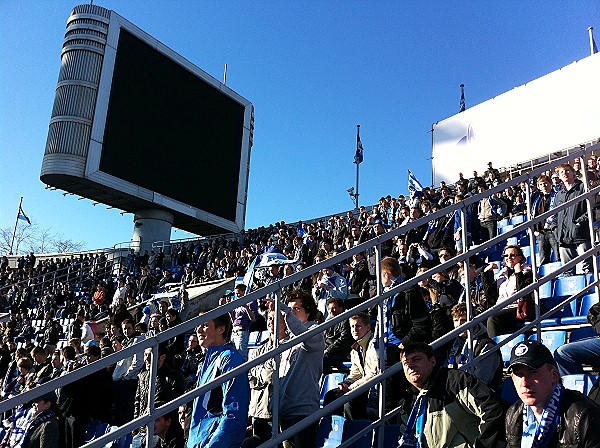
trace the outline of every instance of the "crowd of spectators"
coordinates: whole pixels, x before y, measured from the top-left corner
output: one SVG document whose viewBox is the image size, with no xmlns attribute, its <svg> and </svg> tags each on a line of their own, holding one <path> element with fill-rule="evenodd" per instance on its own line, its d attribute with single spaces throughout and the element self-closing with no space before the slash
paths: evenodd
<svg viewBox="0 0 600 448">
<path fill-rule="evenodd" d="M 20 258 L 16 268 L 10 268 L 5 258 L 0 261 L 0 308 L 10 312 L 9 321 L 1 323 L 0 374 L 5 399 L 181 323 L 178 310 L 185 299 L 185 288 L 213 280 L 244 276 L 258 254 L 280 253 L 296 263 L 273 267 L 256 278 L 258 285 L 271 283 L 302 269 L 485 190 L 502 184 L 500 173 L 489 163 L 484 175 L 467 179 L 461 174 L 453 187 L 442 182 L 439 188 L 426 188 L 407 197 L 383 197 L 371 208 L 361 207 L 356 214 L 351 212 L 321 220 L 290 225 L 281 222 L 240 233 L 234 237 L 174 243 L 167 258 L 162 250 L 140 253 L 131 249 L 120 272 L 105 271 L 108 262 L 104 254 L 39 261 L 32 254 Z M 476 314 L 482 312 L 531 283 L 530 267 L 518 244 L 502 247 L 503 268 L 474 256 L 467 271 L 462 264 L 440 272 L 384 301 L 386 365 L 400 362 L 407 344 L 431 342 L 466 320 L 465 298 L 470 297 Z M 583 174 L 575 164 L 541 176 L 535 184 L 507 188 L 464 209 L 468 229 L 462 229 L 461 213 L 451 213 L 436 220 L 423 220 L 423 224 L 383 244 L 382 280 L 386 290 L 451 258 L 463 250 L 463 230 L 471 246 L 495 237 L 499 220 L 525 213 L 528 198 L 539 215 L 559 203 L 549 198 L 564 196 Z M 380 370 L 372 324 L 377 311 L 374 307 L 334 326 L 324 336 L 309 339 L 282 355 L 281 388 L 296 399 L 280 403 L 282 430 L 318 409 L 320 374 L 344 368 L 343 361 L 351 363 L 350 374 L 333 396 L 340 396 L 368 380 Z M 119 425 L 146 412 L 151 351 L 125 358 L 107 370 L 82 379 L 45 398 L 42 411 L 23 405 L 4 420 L 4 446 L 15 446 L 28 437 L 23 430 L 44 411 L 70 418 L 75 446 L 82 443 L 90 418 Z M 255 356 L 273 346 L 273 299 L 267 298 L 232 311 L 228 324 L 218 321 L 186 338 L 182 334 L 159 347 L 156 402 L 167 402 L 203 381 L 202 373 L 213 379 L 203 360 L 212 346 L 233 343 L 242 357 Z M 367 251 L 324 269 L 282 291 L 281 341 L 298 334 L 371 298 L 376 292 L 375 252 Z M 248 372 L 249 427 L 244 446 L 252 446 L 270 436 L 270 389 L 274 366 L 267 363 Z M 515 330 L 522 320 L 532 317 L 526 297 L 523 303 L 510 306 L 473 331 L 475 357 L 496 345 L 490 337 Z M 198 439 L 198 400 L 194 408 L 183 406 L 178 417 L 170 414 L 158 421 L 159 444 L 172 439 L 180 447 L 191 426 L 194 440 Z M 465 333 L 434 352 L 436 364 L 458 369 L 470 362 Z M 502 364 L 498 356 L 489 356 L 473 373 L 493 394 L 499 392 Z M 341 411 L 348 419 L 377 417 L 371 390 L 348 403 Z M 549 250 L 555 258 L 567 261 L 586 246 L 577 241 L 563 241 L 559 233 Z M 401 391 L 413 384 L 401 373 L 390 380 L 394 386 L 386 402 L 390 408 L 404 398 Z M 270 342 L 257 351 L 248 352 L 249 332 L 269 329 Z M 181 293 L 173 302 L 152 300 L 152 293 L 173 287 Z M 314 446 L 315 426 L 311 426 L 289 446 Z M 554 233 L 563 216 L 558 214 L 537 229 L 538 243 L 547 229 Z M 592 186 L 597 178 L 595 158 L 590 158 L 586 177 Z M 242 298 L 246 289 L 240 284 L 221 303 Z M 223 325 L 225 337 L 214 345 L 209 333 Z M 132 446 L 140 446 L 146 436 L 143 429 L 134 432 Z M 82 393 L 98 405 L 91 408 L 80 403 Z M 45 321 L 41 331 L 32 325 L 32 319 Z M 97 327 L 96 320 L 110 318 L 104 328 Z M 61 272 L 61 281 L 47 282 Z M 59 341 L 69 341 L 57 350 Z M 60 322 L 68 319 L 68 329 Z"/>
</svg>

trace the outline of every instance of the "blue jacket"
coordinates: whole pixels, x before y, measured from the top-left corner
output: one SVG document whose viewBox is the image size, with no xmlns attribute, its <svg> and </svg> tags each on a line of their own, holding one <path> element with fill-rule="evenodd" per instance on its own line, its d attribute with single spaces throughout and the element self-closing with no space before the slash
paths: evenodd
<svg viewBox="0 0 600 448">
<path fill-rule="evenodd" d="M 187 444 L 187 448 L 203 448 L 207 447 L 222 448 L 236 447 L 240 445 L 245 436 L 250 395 L 248 376 L 244 373 L 197 397 L 194 401 L 189 437 Z M 199 367 L 198 376 L 198 385 L 203 385 L 240 365 L 245 361 L 242 355 L 230 343 L 223 346 L 213 346 L 209 348 L 204 361 Z"/>
</svg>

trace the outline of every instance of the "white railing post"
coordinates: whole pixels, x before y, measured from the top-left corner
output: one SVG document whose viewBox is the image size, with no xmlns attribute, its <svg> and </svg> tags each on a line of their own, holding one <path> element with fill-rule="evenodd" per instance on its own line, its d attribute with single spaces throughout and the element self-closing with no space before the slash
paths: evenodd
<svg viewBox="0 0 600 448">
<path fill-rule="evenodd" d="M 586 202 L 588 218 L 588 222 L 590 238 L 590 248 L 593 248 L 595 246 L 596 236 L 594 230 L 594 219 L 593 215 L 594 211 L 591 201 L 589 197 L 587 197 Z M 589 186 L 589 182 L 587 174 L 587 162 L 586 158 L 582 157 L 580 161 L 582 168 L 583 181 L 584 185 L 584 190 L 587 194 L 590 190 Z M 592 262 L 593 270 L 594 280 L 598 280 L 598 258 L 595 254 L 592 258 Z M 596 285 L 595 291 L 600 298 L 600 289 L 598 285 Z"/>
<path fill-rule="evenodd" d="M 158 363 L 159 353 L 158 344 L 152 347 L 152 351 L 148 390 L 148 414 L 154 417 L 155 407 L 156 383 L 157 379 Z M 154 418 L 146 424 L 146 448 L 153 448 L 154 444 L 153 442 L 154 428 Z"/>
<path fill-rule="evenodd" d="M 531 257 L 531 265 L 533 282 L 537 282 L 538 277 L 537 270 L 537 265 L 535 245 L 535 237 L 533 231 L 533 225 L 528 222 L 533 218 L 533 213 L 531 199 L 531 190 L 529 182 L 526 182 L 526 199 L 527 213 L 526 218 L 529 238 L 529 242 Z M 535 308 L 536 320 L 538 320 L 541 313 L 538 289 L 534 291 Z M 536 328 L 537 340 L 541 340 L 541 321 L 538 321 Z"/>
<path fill-rule="evenodd" d="M 279 378 L 281 356 L 279 352 L 275 356 L 275 368 L 273 373 L 272 412 L 272 437 L 276 437 L 279 432 L 279 415 L 280 393 L 280 376 Z M 279 345 L 280 323 L 280 308 L 281 290 L 279 290 L 274 292 L 274 346 L 275 350 Z"/>
<path fill-rule="evenodd" d="M 384 337 L 386 321 L 384 306 L 384 300 L 378 303 L 378 316 L 377 323 L 378 333 L 376 337 L 378 338 L 378 354 L 381 373 L 384 372 L 386 368 L 386 350 Z M 383 291 L 381 264 L 382 259 L 381 254 L 381 244 L 376 244 L 375 249 L 376 289 L 377 296 L 381 295 Z M 386 388 L 385 381 L 381 381 L 378 386 L 378 409 L 380 419 L 385 413 L 385 401 Z M 383 448 L 383 426 L 379 426 L 378 448 Z"/>
<path fill-rule="evenodd" d="M 470 267 L 470 261 L 468 257 L 463 262 L 463 270 L 465 277 L 465 295 L 467 314 L 467 322 L 471 321 L 473 317 L 472 303 L 471 298 L 470 277 L 469 273 Z M 463 248 L 463 253 L 469 251 L 466 211 L 467 206 L 463 204 L 460 209 L 461 213 L 461 236 Z M 467 351 L 469 360 L 473 360 L 473 335 L 471 329 L 467 329 Z"/>
</svg>

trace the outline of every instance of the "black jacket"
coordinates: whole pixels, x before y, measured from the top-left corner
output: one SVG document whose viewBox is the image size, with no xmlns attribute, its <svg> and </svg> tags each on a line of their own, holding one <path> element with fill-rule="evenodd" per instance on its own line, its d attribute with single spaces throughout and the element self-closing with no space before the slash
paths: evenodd
<svg viewBox="0 0 600 448">
<path fill-rule="evenodd" d="M 348 320 L 344 320 L 326 330 L 325 331 L 325 350 L 324 355 L 335 359 L 348 360 L 354 340 L 350 332 L 350 328 Z"/>
<path fill-rule="evenodd" d="M 353 276 L 349 288 L 349 293 L 357 295 L 362 291 L 366 292 L 362 300 L 363 301 L 369 300 L 368 299 L 369 286 L 368 281 L 375 278 L 371 273 L 370 273 L 367 260 L 363 259 L 356 264 Z M 349 281 L 349 275 L 347 279 Z"/>
<path fill-rule="evenodd" d="M 551 439 L 548 448 L 600 448 L 600 408 L 592 401 L 578 391 L 565 390 L 561 410 L 561 415 L 557 430 Z M 520 448 L 523 426 L 523 403 L 519 401 L 509 408 L 506 415 L 506 428 L 508 448 Z"/>
<path fill-rule="evenodd" d="M 587 223 L 588 222 L 586 200 L 581 201 L 557 213 L 557 218 L 556 239 L 560 245 L 576 244 L 590 240 L 590 235 Z M 576 179 L 574 184 L 568 192 L 564 187 L 557 193 L 556 202 L 557 206 L 562 204 L 585 193 L 584 184 L 580 181 Z"/>
<path fill-rule="evenodd" d="M 494 272 L 491 270 L 481 272 L 479 286 L 476 281 L 470 284 L 470 298 L 476 309 L 476 314 L 479 314 L 495 305 L 497 303 L 498 295 L 498 289 L 494 280 Z"/>
<path fill-rule="evenodd" d="M 171 369 L 165 363 L 157 372 L 155 395 L 155 401 L 167 402 L 176 398 L 184 393 L 184 382 L 183 378 L 179 372 Z M 138 376 L 138 383 L 135 401 L 135 409 L 134 413 L 135 417 L 141 416 L 145 411 L 147 413 L 150 370 L 142 370 Z"/>
<path fill-rule="evenodd" d="M 154 448 L 184 448 L 185 444 L 184 436 L 184 432 L 179 423 L 174 418 L 165 436 L 164 440 L 159 438 Z"/>
<path fill-rule="evenodd" d="M 404 346 L 410 342 L 430 342 L 432 335 L 432 326 L 429 311 L 423 299 L 418 287 L 411 287 L 399 293 L 393 297 L 391 309 L 392 325 L 392 331 L 401 341 Z"/>
</svg>

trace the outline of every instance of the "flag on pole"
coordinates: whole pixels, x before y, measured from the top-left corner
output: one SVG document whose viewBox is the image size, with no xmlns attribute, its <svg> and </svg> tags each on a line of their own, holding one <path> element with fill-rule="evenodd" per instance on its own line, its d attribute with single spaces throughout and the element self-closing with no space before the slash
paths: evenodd
<svg viewBox="0 0 600 448">
<path fill-rule="evenodd" d="M 598 48 L 592 35 L 592 54 L 594 54 L 598 53 Z"/>
<path fill-rule="evenodd" d="M 19 206 L 18 217 L 16 218 L 24 220 L 30 225 L 31 225 L 31 221 L 30 220 L 23 210 L 21 206 Z"/>
<path fill-rule="evenodd" d="M 461 91 L 460 104 L 460 108 L 459 113 L 465 111 L 466 107 L 464 92 L 464 84 L 462 84 L 460 85 Z"/>
<path fill-rule="evenodd" d="M 359 133 L 357 131 L 357 145 L 356 152 L 354 158 L 354 162 L 355 164 L 359 164 L 363 162 L 363 147 L 361 142 Z"/>
<path fill-rule="evenodd" d="M 411 193 L 416 191 L 420 192 L 424 189 L 422 185 L 414 175 L 411 171 L 412 170 L 408 169 L 408 188 Z"/>
</svg>

